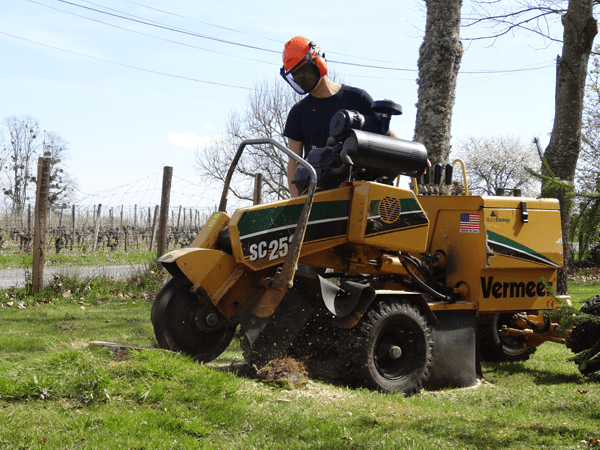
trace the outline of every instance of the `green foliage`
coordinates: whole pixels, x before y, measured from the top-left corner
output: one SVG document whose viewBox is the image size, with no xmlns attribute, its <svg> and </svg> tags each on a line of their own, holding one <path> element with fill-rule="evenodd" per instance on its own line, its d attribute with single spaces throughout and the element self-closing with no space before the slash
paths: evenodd
<svg viewBox="0 0 600 450">
<path fill-rule="evenodd" d="M 109 277 L 103 276 L 87 277 L 55 275 L 54 280 L 45 286 L 41 292 L 37 293 L 33 292 L 31 284 L 27 284 L 23 289 L 8 289 L 4 296 L 6 301 L 20 304 L 24 307 L 42 304 L 73 303 L 90 303 L 99 304 L 113 300 L 132 299 L 141 298 L 145 300 L 149 299 L 148 293 L 159 291 L 166 279 L 166 273 L 160 268 L 155 260 L 146 261 L 146 270 L 123 281 L 116 281 Z"/>
<path fill-rule="evenodd" d="M 542 160 L 543 166 L 547 174 L 538 173 L 530 169 L 526 169 L 532 174 L 542 180 L 542 197 L 565 198 L 565 207 L 569 213 L 573 208 L 575 199 L 580 198 L 584 199 L 579 203 L 580 213 L 572 217 L 569 240 L 572 242 L 576 240 L 579 242 L 579 251 L 574 262 L 580 264 L 586 261 L 590 257 L 589 245 L 597 240 L 599 236 L 600 224 L 600 177 L 597 181 L 596 186 L 596 192 L 591 193 L 586 191 L 582 192 L 577 192 L 573 182 L 561 180 L 555 176 L 548 163 L 545 157 Z"/>
<path fill-rule="evenodd" d="M 62 267 L 75 266 L 79 267 L 86 266 L 94 267 L 116 265 L 133 265 L 144 264 L 156 258 L 156 251 L 139 250 L 137 251 L 125 251 L 121 250 L 109 251 L 99 250 L 95 252 L 83 252 L 79 251 L 55 253 L 48 252 L 44 255 L 45 267 Z M 30 269 L 33 264 L 33 259 L 32 254 L 16 250 L 14 251 L 2 250 L 2 258 L 0 258 L 0 269 L 18 269 L 16 268 Z"/>
<path fill-rule="evenodd" d="M 542 164 L 546 174 L 537 172 L 529 168 L 526 169 L 534 176 L 542 180 L 542 197 L 549 198 L 555 198 L 564 197 L 567 201 L 567 205 L 569 212 L 573 207 L 572 199 L 578 195 L 575 191 L 573 182 L 562 180 L 557 177 L 552 170 L 548 162 L 546 157 L 542 157 Z"/>
<path fill-rule="evenodd" d="M 582 270 L 577 270 L 576 273 L 579 276 L 590 276 L 595 274 L 595 271 L 590 269 L 580 269 Z"/>
<path fill-rule="evenodd" d="M 543 312 L 544 317 L 551 321 L 554 320 L 559 320 L 562 329 L 565 335 L 568 329 L 572 329 L 574 326 L 579 325 L 585 322 L 591 322 L 600 325 L 600 316 L 596 316 L 580 312 L 579 308 L 568 304 L 556 295 L 550 284 L 544 278 L 540 278 L 542 283 L 555 301 L 559 303 L 561 307 L 554 310 L 548 310 Z M 590 348 L 582 351 L 568 360 L 576 362 L 580 371 L 584 370 L 595 356 L 599 355 L 600 349 L 600 334 L 596 343 Z"/>
<path fill-rule="evenodd" d="M 589 194 L 580 202 L 579 207 L 580 211 L 578 215 L 573 216 L 571 226 L 570 241 L 577 241 L 579 244 L 579 251 L 573 261 L 579 264 L 586 262 L 590 256 L 590 244 L 598 241 L 600 228 L 600 178 L 596 186 L 596 192 L 593 196 Z"/>
<path fill-rule="evenodd" d="M 553 298 L 556 302 L 560 304 L 560 308 L 552 310 L 547 310 L 543 311 L 543 315 L 550 320 L 559 320 L 565 335 L 567 330 L 582 322 L 589 321 L 600 323 L 600 317 L 582 313 L 577 306 L 570 305 L 559 297 L 556 294 L 549 282 L 545 279 L 541 277 L 540 281 L 544 286 L 547 291 Z"/>
</svg>

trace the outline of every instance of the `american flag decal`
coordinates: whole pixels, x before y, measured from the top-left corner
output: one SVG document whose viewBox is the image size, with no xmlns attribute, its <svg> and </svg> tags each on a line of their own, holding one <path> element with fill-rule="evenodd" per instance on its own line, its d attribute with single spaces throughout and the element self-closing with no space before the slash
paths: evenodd
<svg viewBox="0 0 600 450">
<path fill-rule="evenodd" d="M 479 214 L 472 214 L 462 213 L 460 216 L 460 232 L 471 233 L 479 233 L 480 218 Z"/>
</svg>

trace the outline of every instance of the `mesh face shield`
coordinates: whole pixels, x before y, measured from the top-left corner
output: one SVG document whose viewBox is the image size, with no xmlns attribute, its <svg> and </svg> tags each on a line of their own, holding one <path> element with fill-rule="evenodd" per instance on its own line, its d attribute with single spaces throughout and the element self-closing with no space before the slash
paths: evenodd
<svg viewBox="0 0 600 450">
<path fill-rule="evenodd" d="M 309 51 L 305 57 L 289 71 L 285 71 L 284 67 L 281 67 L 280 74 L 289 85 L 298 93 L 303 95 L 309 93 L 315 88 L 321 78 L 319 70 L 315 63 L 313 61 Z"/>
</svg>

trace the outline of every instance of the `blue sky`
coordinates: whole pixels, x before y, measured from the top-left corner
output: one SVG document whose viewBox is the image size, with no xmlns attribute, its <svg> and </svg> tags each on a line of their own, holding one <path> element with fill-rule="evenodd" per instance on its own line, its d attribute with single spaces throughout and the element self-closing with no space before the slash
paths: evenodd
<svg viewBox="0 0 600 450">
<path fill-rule="evenodd" d="M 296 35 L 307 35 L 323 48 L 328 59 L 357 65 L 330 64 L 331 69 L 347 83 L 367 90 L 375 99 L 389 98 L 401 104 L 405 114 L 392 120 L 392 127 L 402 138 L 412 139 L 416 114 L 418 53 L 425 25 L 424 1 L 415 0 L 380 2 L 370 5 L 360 1 L 276 1 L 98 0 L 0 0 L 0 45 L 3 60 L 0 72 L 0 121 L 9 116 L 29 115 L 39 120 L 42 129 L 54 131 L 69 143 L 70 157 L 67 166 L 78 182 L 80 203 L 129 204 L 152 205 L 160 202 L 160 187 L 163 165 L 173 166 L 175 186 L 170 205 L 182 204 L 188 207 L 214 207 L 221 187 L 202 184 L 193 168 L 194 151 L 201 142 L 223 131 L 228 116 L 233 110 L 242 108 L 252 86 L 263 80 L 284 84 L 278 75 L 284 42 Z M 546 146 L 554 114 L 555 59 L 562 48 L 522 32 L 495 41 L 465 41 L 453 120 L 453 143 L 466 136 L 512 134 L 527 142 L 537 135 Z M 486 34 L 486 29 L 463 29 L 462 38 Z M 466 0 L 462 11 L 467 12 L 469 5 Z"/>
</svg>

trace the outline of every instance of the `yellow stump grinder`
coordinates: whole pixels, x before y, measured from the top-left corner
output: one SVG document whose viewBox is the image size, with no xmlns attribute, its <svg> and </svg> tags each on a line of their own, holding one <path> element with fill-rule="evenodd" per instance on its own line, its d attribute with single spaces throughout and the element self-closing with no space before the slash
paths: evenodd
<svg viewBox="0 0 600 450">
<path fill-rule="evenodd" d="M 172 276 L 156 297 L 151 318 L 159 345 L 208 363 L 228 348 L 238 325 L 245 362 L 260 367 L 285 354 L 301 360 L 322 360 L 330 363 L 346 381 L 387 392 L 398 391 L 410 394 L 424 387 L 469 386 L 476 384 L 479 358 L 491 361 L 525 361 L 545 340 L 567 344 L 581 352 L 593 345 L 590 336 L 599 332 L 592 324 L 562 331 L 559 323 L 553 323 L 541 312 L 561 307 L 541 282 L 542 278 L 552 285 L 563 262 L 559 205 L 555 199 L 521 198 L 519 193 L 509 196 L 470 196 L 462 162 L 463 186 L 459 196 L 452 192 L 452 165 L 428 167 L 427 153 L 423 144 L 389 137 L 390 118 L 402 112 L 399 105 L 386 100 L 375 102 L 373 117 L 364 117 L 355 111 L 339 110 L 330 123 L 331 138 L 325 148 L 312 150 L 306 161 L 272 139 L 246 140 L 240 145 L 226 179 L 219 210 L 210 217 L 189 248 L 175 250 L 158 259 Z M 246 145 L 271 144 L 299 164 L 293 181 L 304 196 L 237 209 L 230 217 L 225 211 L 230 180 Z M 393 186 L 400 174 L 413 177 L 411 190 Z M 599 311 L 599 300 L 586 307 Z"/>
</svg>

